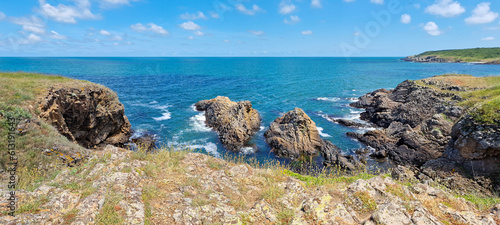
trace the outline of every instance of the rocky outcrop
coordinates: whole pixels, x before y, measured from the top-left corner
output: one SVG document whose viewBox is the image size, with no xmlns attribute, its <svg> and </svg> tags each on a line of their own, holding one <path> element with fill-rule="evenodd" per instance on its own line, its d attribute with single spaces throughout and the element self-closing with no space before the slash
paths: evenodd
<svg viewBox="0 0 500 225">
<path fill-rule="evenodd" d="M 124 114 L 124 107 L 119 101 L 116 93 L 105 87 L 98 85 L 90 84 L 84 86 L 52 87 L 40 102 L 38 109 L 40 112 L 39 116 L 57 128 L 59 132 L 70 140 L 76 142 L 84 147 L 93 147 L 102 144 L 107 144 L 120 145 L 128 142 L 130 135 L 130 124 L 127 117 Z"/>
<path fill-rule="evenodd" d="M 474 204 L 457 197 L 446 189 L 437 188 L 433 185 L 416 182 L 407 182 L 403 185 L 386 176 L 378 176 L 350 181 L 336 178 L 334 183 L 328 178 L 316 178 L 312 180 L 323 181 L 328 185 L 322 185 L 283 174 L 283 170 L 262 169 L 254 168 L 246 164 L 235 164 L 200 153 L 175 152 L 162 151 L 148 157 L 133 157 L 134 152 L 108 145 L 103 151 L 92 151 L 89 161 L 76 167 L 63 169 L 55 178 L 44 182 L 34 190 L 16 190 L 18 211 L 15 217 L 4 215 L 0 216 L 0 224 L 188 224 L 377 224 L 456 224 L 493 225 L 500 220 L 498 211 L 499 206 L 492 206 L 484 211 L 478 210 Z M 0 185 L 0 206 L 5 208 L 8 202 L 9 193 L 4 185 Z M 398 176 L 402 180 L 407 178 Z"/>
<path fill-rule="evenodd" d="M 210 100 L 204 100 L 200 101 L 195 104 L 196 110 L 201 111 L 205 111 L 206 122 L 208 126 L 212 128 L 218 132 L 220 141 L 227 148 L 234 151 L 239 151 L 244 145 L 260 128 L 261 117 L 257 110 L 253 109 L 250 101 L 233 102 L 227 97 L 219 96 Z"/>
<path fill-rule="evenodd" d="M 301 108 L 295 108 L 295 109 L 286 113 L 282 116 L 278 118 L 271 124 L 269 128 L 264 134 L 266 141 L 270 146 L 275 155 L 291 159 L 300 159 L 302 156 L 313 157 L 320 153 L 325 159 L 324 165 L 339 165 L 350 170 L 355 170 L 357 162 L 350 156 L 347 157 L 342 155 L 340 149 L 329 141 L 323 140 L 320 136 L 315 123 L 310 118 Z"/>
<path fill-rule="evenodd" d="M 439 92 L 433 89 L 420 86 L 413 81 L 405 81 L 397 86 L 394 90 L 390 90 L 381 89 L 365 95 L 361 97 L 359 101 L 351 104 L 351 106 L 367 109 L 361 115 L 362 119 L 369 121 L 383 128 L 382 130 L 369 131 L 364 134 L 352 133 L 348 133 L 349 136 L 353 137 L 370 146 L 375 148 L 378 155 L 388 156 L 398 164 L 422 165 L 429 160 L 437 158 L 441 156 L 447 146 L 448 142 L 451 138 L 450 134 L 453 123 L 463 114 L 464 108 L 455 105 L 457 101 L 449 100 L 455 95 L 446 93 Z"/>
<path fill-rule="evenodd" d="M 442 58 L 435 56 L 427 56 L 423 57 L 415 56 L 409 56 L 402 59 L 404 61 L 414 62 L 427 63 L 459 63 L 463 61 L 444 59 L 446 58 Z"/>
</svg>

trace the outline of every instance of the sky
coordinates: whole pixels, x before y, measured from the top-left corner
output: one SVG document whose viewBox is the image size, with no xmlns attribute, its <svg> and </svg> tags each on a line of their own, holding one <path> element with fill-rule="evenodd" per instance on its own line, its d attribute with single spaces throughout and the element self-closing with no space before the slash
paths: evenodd
<svg viewBox="0 0 500 225">
<path fill-rule="evenodd" d="M 500 46 L 500 1 L 452 0 L 174 0 L 0 0 L 0 56 L 158 56 L 162 57 L 191 56 L 300 56 L 311 57 L 318 56 L 335 57 L 402 56 L 413 55 L 430 50 L 452 49 Z"/>
</svg>

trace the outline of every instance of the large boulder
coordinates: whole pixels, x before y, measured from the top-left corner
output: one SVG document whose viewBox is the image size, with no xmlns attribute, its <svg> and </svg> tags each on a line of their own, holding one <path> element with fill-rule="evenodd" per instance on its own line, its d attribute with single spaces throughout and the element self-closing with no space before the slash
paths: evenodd
<svg viewBox="0 0 500 225">
<path fill-rule="evenodd" d="M 300 159 L 302 156 L 313 157 L 320 153 L 325 159 L 324 165 L 338 165 L 349 170 L 354 170 L 357 164 L 353 157 L 347 157 L 342 155 L 340 149 L 329 141 L 323 140 L 320 136 L 315 123 L 301 108 L 295 108 L 295 109 L 286 113 L 282 116 L 276 119 L 271 124 L 268 130 L 264 134 L 266 141 L 270 146 L 275 155 L 291 159 Z"/>
<path fill-rule="evenodd" d="M 45 97 L 41 99 L 38 109 L 40 112 L 39 116 L 57 128 L 59 132 L 70 140 L 76 142 L 84 147 L 90 148 L 102 144 L 108 144 L 121 145 L 129 141 L 131 126 L 128 119 L 124 114 L 124 106 L 119 101 L 116 93 L 101 85 L 89 84 L 84 86 L 54 87 L 50 89 Z"/>
<path fill-rule="evenodd" d="M 210 100 L 203 100 L 196 103 L 195 106 L 198 111 L 205 111 L 206 122 L 208 126 L 214 129 L 218 132 L 220 141 L 228 149 L 235 151 L 239 151 L 244 145 L 260 128 L 261 117 L 257 110 L 253 109 L 250 101 L 233 102 L 227 97 L 219 96 Z"/>
</svg>

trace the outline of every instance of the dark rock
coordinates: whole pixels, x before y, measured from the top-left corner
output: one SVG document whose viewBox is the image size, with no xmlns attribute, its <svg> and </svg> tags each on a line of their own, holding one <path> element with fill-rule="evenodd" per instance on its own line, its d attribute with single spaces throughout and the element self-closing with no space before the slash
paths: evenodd
<svg viewBox="0 0 500 225">
<path fill-rule="evenodd" d="M 146 134 L 139 137 L 131 139 L 132 143 L 136 144 L 136 146 L 145 150 L 148 152 L 153 151 L 156 145 L 156 139 L 154 135 L 148 134 Z"/>
<path fill-rule="evenodd" d="M 56 127 L 61 134 L 65 136 L 70 140 L 78 143 L 84 147 L 93 147 L 102 144 L 108 144 L 121 145 L 128 142 L 130 135 L 130 124 L 127 117 L 124 114 L 124 107 L 119 101 L 116 93 L 105 87 L 98 85 L 87 85 L 83 87 L 62 87 L 58 88 L 52 87 L 39 105 L 40 117 Z"/>
<path fill-rule="evenodd" d="M 213 128 L 218 132 L 220 141 L 227 148 L 234 151 L 239 151 L 244 145 L 260 128 L 261 117 L 257 110 L 253 109 L 250 101 L 232 102 L 228 97 L 217 96 L 219 97 L 209 100 L 203 100 L 195 104 L 196 109 L 200 111 L 205 111 L 206 122 L 208 126 Z"/>
<path fill-rule="evenodd" d="M 286 113 L 274 121 L 264 135 L 267 143 L 271 146 L 272 150 L 277 156 L 293 159 L 298 159 L 304 156 L 309 157 L 313 157 L 321 153 L 325 160 L 324 163 L 327 166 L 337 165 L 350 171 L 355 170 L 359 163 L 351 156 L 344 156 L 339 148 L 330 142 L 322 139 L 321 138 L 317 129 L 316 125 L 303 110 L 299 108 L 295 108 L 295 109 Z"/>
<path fill-rule="evenodd" d="M 367 127 L 367 125 L 365 124 L 356 122 L 351 120 L 343 119 L 333 119 L 333 121 L 341 125 L 348 127 L 358 127 L 356 128 L 363 127 Z"/>
</svg>

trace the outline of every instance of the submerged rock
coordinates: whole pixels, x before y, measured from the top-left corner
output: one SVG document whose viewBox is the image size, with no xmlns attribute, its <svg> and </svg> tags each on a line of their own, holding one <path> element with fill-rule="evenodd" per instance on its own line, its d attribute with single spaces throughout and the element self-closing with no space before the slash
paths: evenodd
<svg viewBox="0 0 500 225">
<path fill-rule="evenodd" d="M 210 100 L 204 100 L 200 101 L 195 104 L 196 110 L 201 111 L 205 111 L 206 122 L 208 126 L 214 129 L 218 132 L 220 141 L 227 148 L 234 151 L 239 151 L 244 145 L 260 128 L 261 117 L 257 110 L 253 109 L 250 101 L 233 102 L 227 97 L 219 96 Z"/>
<path fill-rule="evenodd" d="M 128 142 L 130 135 L 130 124 L 127 117 L 124 114 L 124 106 L 119 101 L 116 93 L 105 87 L 98 85 L 89 84 L 85 86 L 61 87 L 52 87 L 47 94 L 41 101 L 38 108 L 41 112 L 39 116 L 57 128 L 59 132 L 70 140 L 76 142 L 84 147 L 93 147 L 102 144 L 108 144 L 121 145 Z"/>
<path fill-rule="evenodd" d="M 323 140 L 320 136 L 315 123 L 301 108 L 295 108 L 295 109 L 286 113 L 282 116 L 278 118 L 271 124 L 269 128 L 264 134 L 266 141 L 270 146 L 272 150 L 277 156 L 292 159 L 298 159 L 303 156 L 312 157 L 316 156 L 319 152 L 325 159 L 324 165 L 338 165 L 349 170 L 354 170 L 356 167 L 356 162 L 353 157 L 347 157 L 342 155 L 340 149 L 329 141 Z"/>
</svg>

